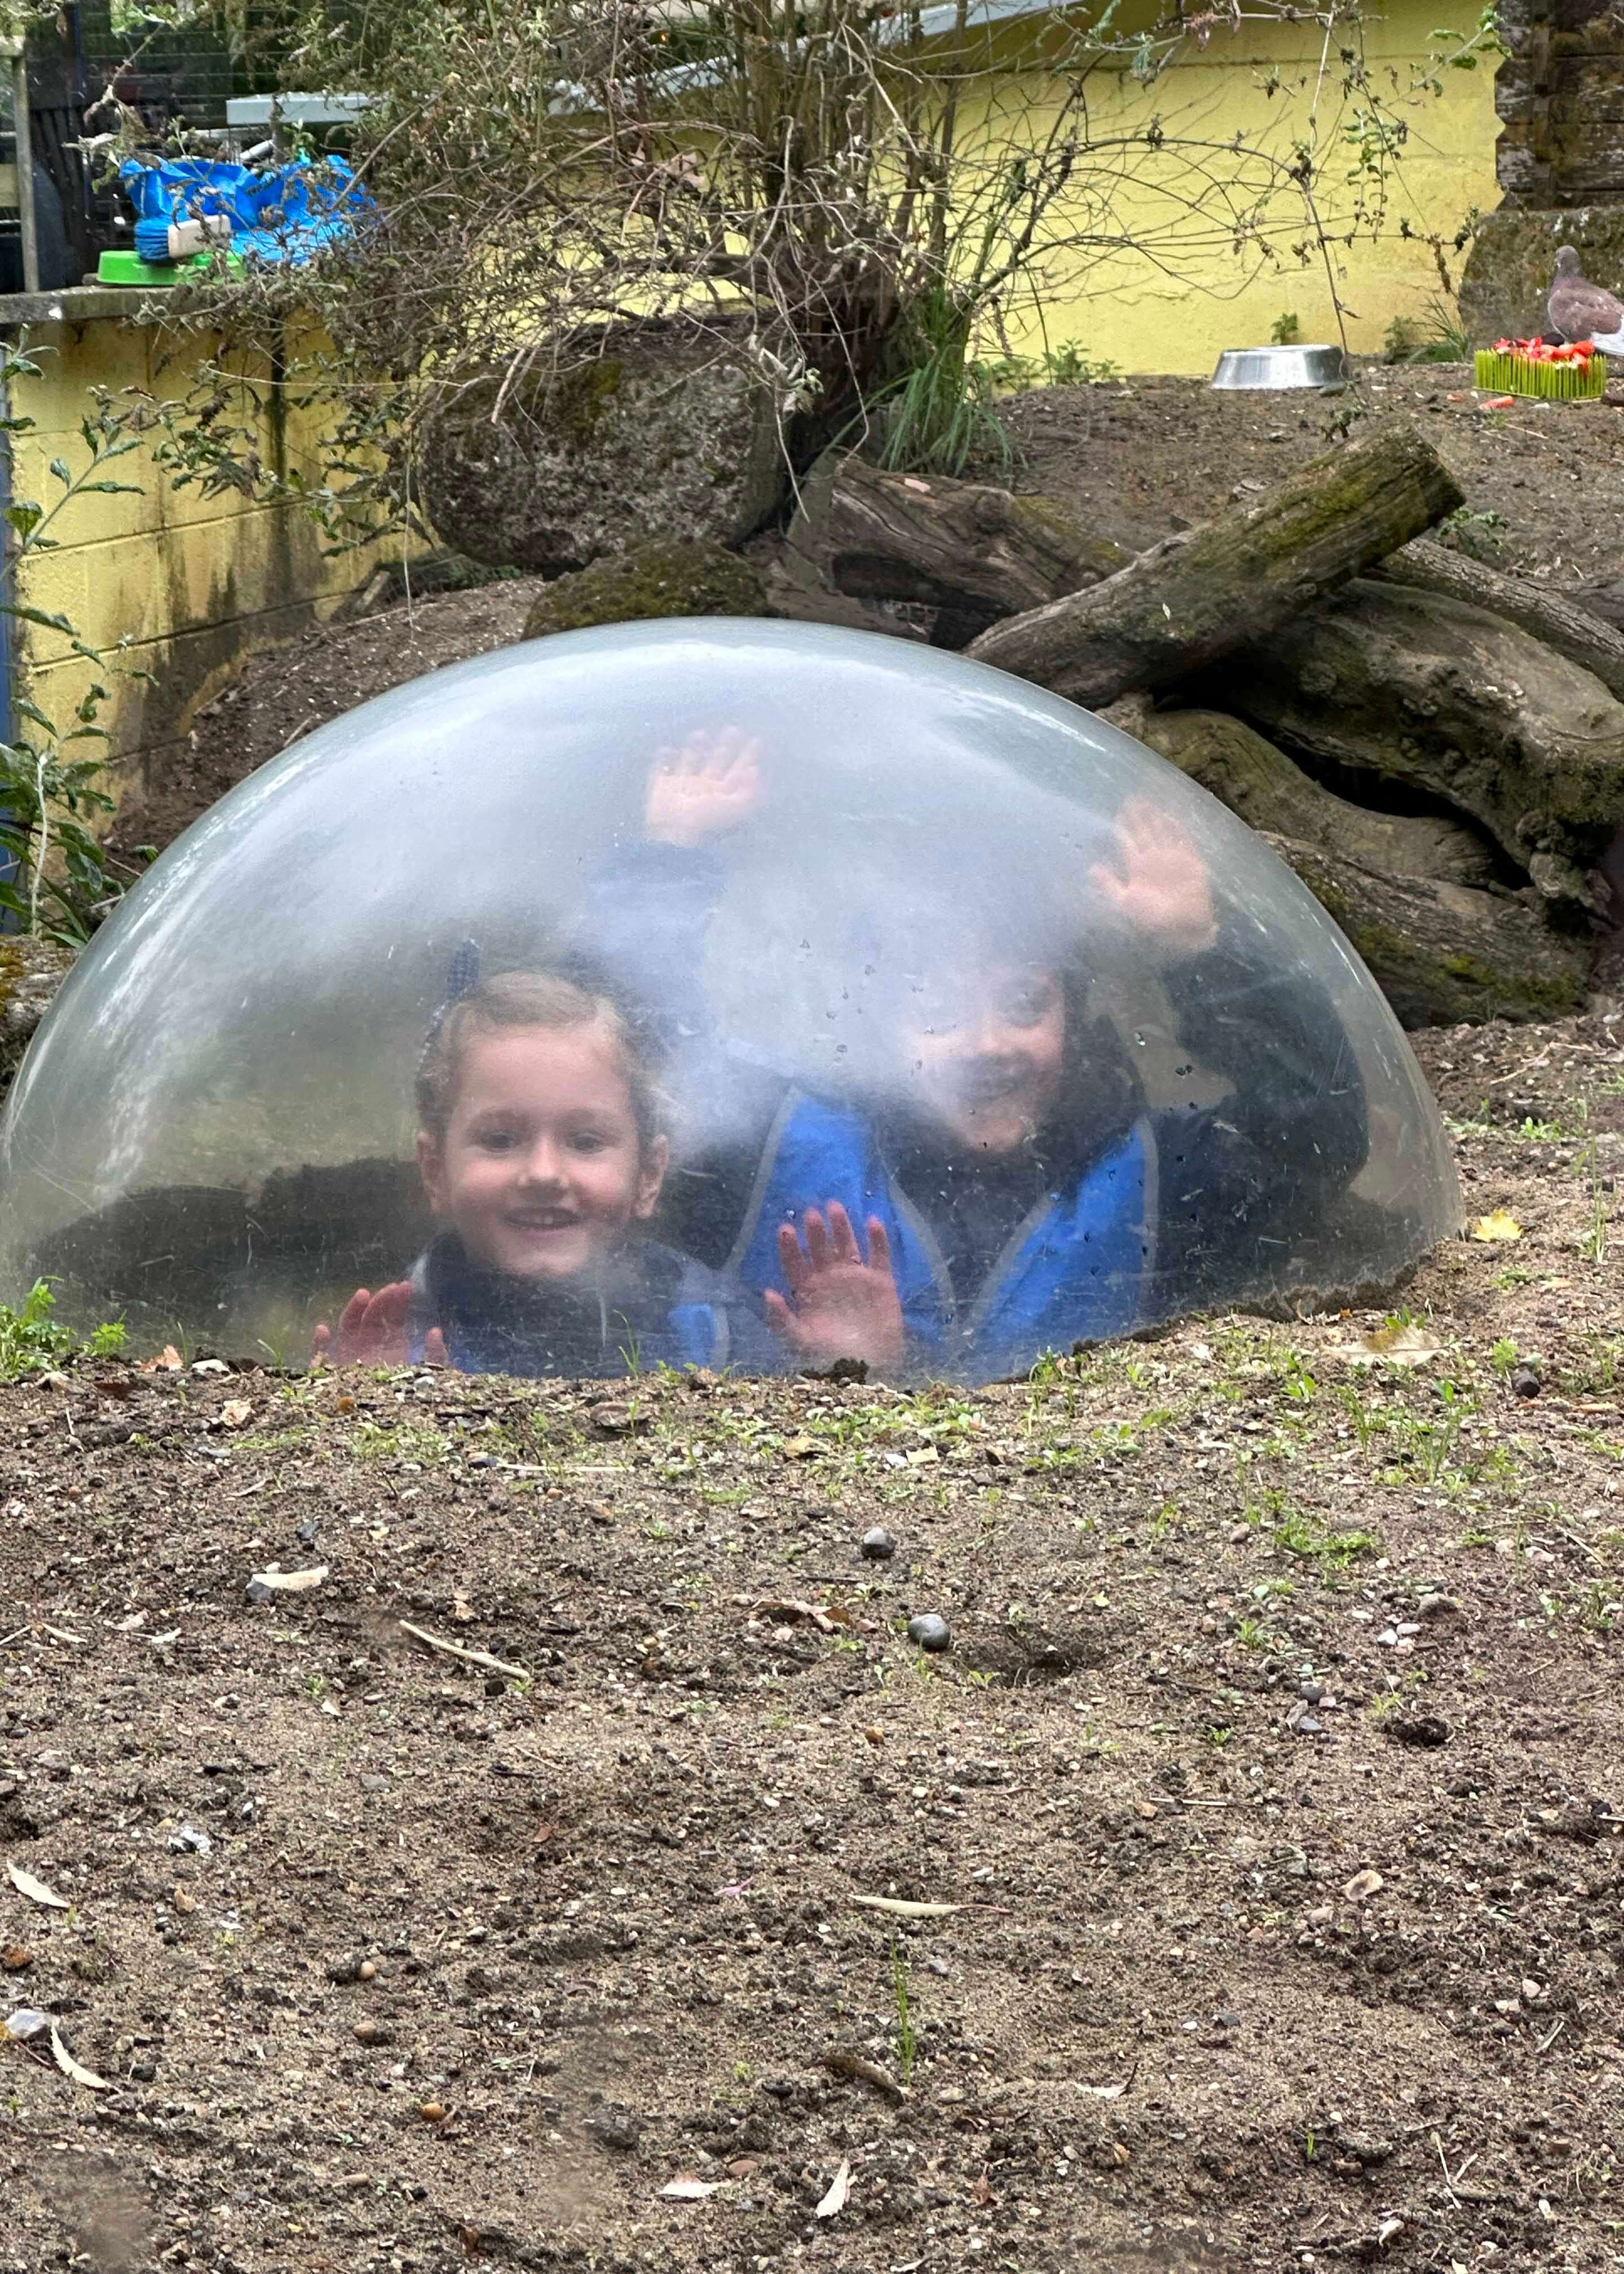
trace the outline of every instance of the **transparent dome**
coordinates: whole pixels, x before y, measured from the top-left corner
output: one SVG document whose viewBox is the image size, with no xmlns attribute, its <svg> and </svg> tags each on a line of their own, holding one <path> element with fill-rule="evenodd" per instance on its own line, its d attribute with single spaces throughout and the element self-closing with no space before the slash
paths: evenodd
<svg viewBox="0 0 1624 2274">
<path fill-rule="evenodd" d="M 13 1302 L 42 1274 L 80 1323 L 123 1314 L 134 1338 L 302 1360 L 317 1321 L 335 1322 L 335 1355 L 439 1354 L 471 1370 L 620 1374 L 665 1361 L 773 1371 L 862 1356 L 878 1371 L 982 1381 L 1196 1308 L 1323 1305 L 1386 1288 L 1460 1219 L 1457 1185 L 1440 1119 L 1396 1020 L 1338 929 L 1259 838 L 1163 760 L 1084 712 L 963 659 L 868 635 L 773 623 L 691 621 L 590 630 L 517 647 L 417 680 L 328 725 L 237 787 L 162 856 L 80 960 L 28 1053 L 0 1129 L 0 1296 Z"/>
</svg>

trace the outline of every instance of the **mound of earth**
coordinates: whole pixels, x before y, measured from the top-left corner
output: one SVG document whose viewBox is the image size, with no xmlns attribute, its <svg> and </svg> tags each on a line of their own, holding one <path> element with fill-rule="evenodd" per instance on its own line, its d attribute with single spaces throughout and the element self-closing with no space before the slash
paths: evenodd
<svg viewBox="0 0 1624 2274">
<path fill-rule="evenodd" d="M 1083 388 L 1049 388 L 1011 397 L 999 407 L 1014 459 L 981 463 L 979 477 L 1060 500 L 1097 534 L 1139 551 L 1314 456 L 1369 414 L 1414 410 L 1468 496 L 1453 539 L 1505 569 L 1548 580 L 1563 591 L 1615 574 L 1619 528 L 1624 522 L 1623 388 L 1598 403 L 1522 403 L 1511 411 L 1490 411 L 1472 391 L 1466 366 L 1367 367 L 1343 395 L 1218 395 L 1196 379 L 1144 377 Z M 517 640 L 542 581 L 525 578 L 384 609 L 359 621 L 327 626 L 253 660 L 196 721 L 188 759 L 120 823 L 117 842 L 163 846 L 236 782 L 316 726 L 418 674 Z"/>
<path fill-rule="evenodd" d="M 1619 1632 L 1624 1615 L 1624 1308 L 1618 1272 L 1624 1027 L 1604 1014 L 1558 1028 L 1477 1029 L 1421 1038 L 1455 1126 L 1476 1237 L 1439 1252 L 1388 1318 L 1199 1321 L 979 1394 L 672 1377 L 601 1387 L 367 1373 L 302 1377 L 88 1359 L 1 1389 L 0 2014 L 31 2007 L 56 2025 L 4 2043 L 3 2269 L 187 2267 L 229 2274 L 442 2274 L 470 2265 L 748 2274 L 798 2264 L 898 2267 L 1583 2270 L 1613 2264 L 1624 2078 Z M 904 1631 L 924 1611 L 947 1621 L 952 1647 L 928 1655 Z"/>
</svg>

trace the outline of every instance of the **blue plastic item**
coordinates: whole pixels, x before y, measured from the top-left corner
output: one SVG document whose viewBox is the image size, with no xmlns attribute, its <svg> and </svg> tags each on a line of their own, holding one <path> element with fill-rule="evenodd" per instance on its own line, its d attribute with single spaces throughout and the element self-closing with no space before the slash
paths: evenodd
<svg viewBox="0 0 1624 2274">
<path fill-rule="evenodd" d="M 244 258 L 293 266 L 307 261 L 324 247 L 353 233 L 361 217 L 376 210 L 372 200 L 342 158 L 331 158 L 263 171 L 232 163 L 199 159 L 179 159 L 150 165 L 127 159 L 120 168 L 120 184 L 136 211 L 136 250 L 148 261 L 168 260 L 168 231 L 171 222 L 220 215 L 231 223 L 231 252 Z"/>
</svg>

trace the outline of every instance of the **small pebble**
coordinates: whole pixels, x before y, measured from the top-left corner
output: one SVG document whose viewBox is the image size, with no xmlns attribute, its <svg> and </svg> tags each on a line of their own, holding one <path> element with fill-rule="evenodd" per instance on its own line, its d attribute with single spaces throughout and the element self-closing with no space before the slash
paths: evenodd
<svg viewBox="0 0 1624 2274">
<path fill-rule="evenodd" d="M 1543 1387 L 1542 1379 L 1538 1370 L 1530 1365 L 1522 1364 L 1513 1367 L 1509 1376 L 1510 1388 L 1518 1397 L 1530 1399 L 1539 1396 Z"/>
<path fill-rule="evenodd" d="M 379 1969 L 375 1962 L 369 1959 L 361 1961 L 357 1969 L 357 1979 L 364 1982 L 373 1980 L 377 1976 Z"/>
<path fill-rule="evenodd" d="M 1298 1696 L 1310 1706 L 1319 1705 L 1324 1698 L 1324 1687 L 1319 1681 L 1306 1678 L 1298 1683 Z"/>
<path fill-rule="evenodd" d="M 427 2122 L 437 2124 L 444 2121 L 447 2112 L 444 2105 L 438 2101 L 430 2100 L 419 2105 L 418 2113 Z"/>
<path fill-rule="evenodd" d="M 353 2035 L 357 2042 L 365 2046 L 386 2045 L 393 2042 L 393 2034 L 387 2028 L 371 2018 L 364 2018 L 354 2025 Z"/>
<path fill-rule="evenodd" d="M 944 1653 L 951 1648 L 951 1631 L 945 1621 L 938 1615 L 933 1613 L 916 1615 L 908 1622 L 906 1634 L 908 1640 L 922 1650 L 930 1653 Z"/>
<path fill-rule="evenodd" d="M 865 1532 L 861 1542 L 861 1553 L 866 1560 L 879 1562 L 888 1561 L 897 1553 L 897 1540 L 884 1527 L 876 1526 Z"/>
</svg>

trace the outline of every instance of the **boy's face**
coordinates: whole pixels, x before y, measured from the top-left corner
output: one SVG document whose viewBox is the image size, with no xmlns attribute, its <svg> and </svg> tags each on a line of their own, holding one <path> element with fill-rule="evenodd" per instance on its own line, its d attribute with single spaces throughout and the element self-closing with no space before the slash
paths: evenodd
<svg viewBox="0 0 1624 2274">
<path fill-rule="evenodd" d="M 464 1048 L 443 1141 L 420 1133 L 418 1160 L 431 1205 L 458 1233 L 471 1261 L 492 1270 L 537 1279 L 562 1281 L 588 1272 L 619 1243 L 631 1222 L 650 1216 L 658 1201 L 669 1153 L 662 1136 L 643 1155 L 627 1082 L 613 1038 L 598 1024 L 568 1028 L 505 1029 L 472 1035 Z"/>
<path fill-rule="evenodd" d="M 968 1154 L 999 1156 L 1014 1152 L 1048 1118 L 1061 1094 L 1065 1043 L 1065 1000 L 1060 980 L 1054 972 L 1031 966 L 993 966 L 980 971 L 962 971 L 916 996 L 908 1042 L 911 1070 L 933 1119 Z"/>
</svg>

